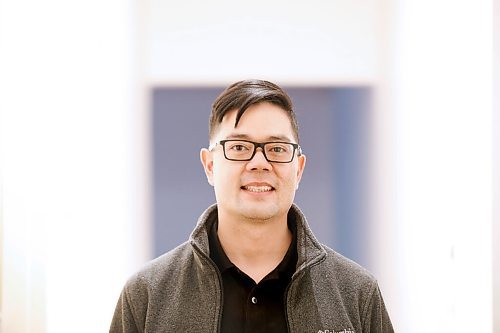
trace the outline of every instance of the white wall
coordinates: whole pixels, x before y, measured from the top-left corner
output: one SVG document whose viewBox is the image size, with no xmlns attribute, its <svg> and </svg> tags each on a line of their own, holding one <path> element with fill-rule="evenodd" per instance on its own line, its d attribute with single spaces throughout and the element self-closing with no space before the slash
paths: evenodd
<svg viewBox="0 0 500 333">
<path fill-rule="evenodd" d="M 492 205 L 493 201 L 492 184 L 492 38 L 491 1 L 413 1 L 399 0 L 392 6 L 387 37 L 392 47 L 388 50 L 386 82 L 383 99 L 382 119 L 378 119 L 379 143 L 376 154 L 379 158 L 378 185 L 375 189 L 384 199 L 379 207 L 378 255 L 381 284 L 386 287 L 388 302 L 398 332 L 459 332 L 471 330 L 492 333 Z"/>
<path fill-rule="evenodd" d="M 126 278 L 150 255 L 145 180 L 144 122 L 138 106 L 140 95 L 135 44 L 137 24 L 134 1 L 87 1 L 83 2 L 3 0 L 0 5 L 0 71 L 1 177 L 1 220 L 3 224 L 2 333 L 32 332 L 104 332 L 108 330 L 115 304 Z"/>
<path fill-rule="evenodd" d="M 378 77 L 378 37 L 380 1 L 340 0 L 287 1 L 283 0 L 271 1 L 259 0 L 246 3 L 220 0 L 216 1 L 178 1 L 148 0 L 146 4 L 145 17 L 146 24 L 144 45 L 146 50 L 145 60 L 147 80 L 153 84 L 224 84 L 245 78 L 268 78 L 278 82 L 308 84 L 347 84 L 372 82 Z"/>
<path fill-rule="evenodd" d="M 493 175 L 494 179 L 493 188 L 494 193 L 493 204 L 493 238 L 492 236 L 494 250 L 493 257 L 494 282 L 493 291 L 493 296 L 494 332 L 500 332 L 500 92 L 500 4 L 500 0 L 494 0 L 494 14 L 493 18 L 494 22 L 494 55 L 493 59 L 494 63 L 494 69 L 493 100 L 494 104 L 493 115 L 493 152 L 494 156 L 493 167 Z"/>
</svg>

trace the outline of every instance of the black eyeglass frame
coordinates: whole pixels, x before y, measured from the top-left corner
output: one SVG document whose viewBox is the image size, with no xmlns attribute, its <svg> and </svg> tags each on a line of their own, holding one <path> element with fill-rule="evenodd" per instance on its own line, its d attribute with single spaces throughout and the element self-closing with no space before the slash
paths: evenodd
<svg viewBox="0 0 500 333">
<path fill-rule="evenodd" d="M 248 161 L 252 160 L 256 153 L 258 148 L 260 147 L 265 158 L 268 162 L 273 163 L 291 163 L 295 157 L 295 153 L 297 150 L 297 156 L 302 156 L 302 150 L 299 144 L 295 143 L 280 141 L 274 141 L 259 143 L 248 140 L 238 139 L 228 139 L 226 140 L 222 140 L 215 143 L 209 150 L 212 151 L 217 145 L 221 145 L 223 148 L 224 157 L 228 160 L 233 161 Z M 247 159 L 236 159 L 228 158 L 226 154 L 225 145 L 228 142 L 245 142 L 250 143 L 254 145 L 253 154 Z M 268 159 L 264 148 L 266 144 L 288 144 L 293 146 L 294 150 L 289 161 L 276 161 Z"/>
</svg>

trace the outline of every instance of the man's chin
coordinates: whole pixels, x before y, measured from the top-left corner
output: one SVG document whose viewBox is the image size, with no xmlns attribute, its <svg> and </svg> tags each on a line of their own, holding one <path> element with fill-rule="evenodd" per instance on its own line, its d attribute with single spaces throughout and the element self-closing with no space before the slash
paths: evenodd
<svg viewBox="0 0 500 333">
<path fill-rule="evenodd" d="M 264 222 L 275 219 L 275 218 L 279 216 L 279 209 L 276 207 L 261 207 L 264 205 L 259 205 L 261 206 L 251 207 L 245 208 L 245 209 L 241 211 L 241 215 L 245 218 L 249 220 L 260 221 Z"/>
</svg>

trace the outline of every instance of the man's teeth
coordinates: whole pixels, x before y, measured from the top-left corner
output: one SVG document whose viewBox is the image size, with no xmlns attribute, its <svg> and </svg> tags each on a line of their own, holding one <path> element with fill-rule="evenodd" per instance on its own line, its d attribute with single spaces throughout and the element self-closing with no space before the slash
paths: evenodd
<svg viewBox="0 0 500 333">
<path fill-rule="evenodd" d="M 243 188 L 246 190 L 253 192 L 264 192 L 271 191 L 273 188 L 270 186 L 244 186 Z"/>
</svg>

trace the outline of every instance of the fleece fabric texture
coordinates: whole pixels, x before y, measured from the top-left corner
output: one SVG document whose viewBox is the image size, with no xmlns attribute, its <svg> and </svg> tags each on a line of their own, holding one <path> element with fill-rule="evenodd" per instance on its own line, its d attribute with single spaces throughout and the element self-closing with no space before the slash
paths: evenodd
<svg viewBox="0 0 500 333">
<path fill-rule="evenodd" d="M 202 214 L 188 241 L 148 263 L 144 268 L 129 279 L 121 293 L 110 328 L 110 333 L 148 333 L 171 332 L 200 333 L 204 332 L 219 333 L 223 300 L 222 280 L 216 265 L 209 257 L 208 233 L 213 220 L 208 217 L 216 212 L 217 206 L 213 205 Z M 305 217 L 295 203 L 291 208 L 291 213 L 295 214 L 297 229 L 297 250 L 298 258 L 295 272 L 286 292 L 286 309 L 288 328 L 290 333 L 353 333 L 372 332 L 391 333 L 393 329 L 376 280 L 369 272 L 357 264 L 318 242 L 311 231 Z"/>
</svg>

